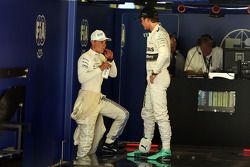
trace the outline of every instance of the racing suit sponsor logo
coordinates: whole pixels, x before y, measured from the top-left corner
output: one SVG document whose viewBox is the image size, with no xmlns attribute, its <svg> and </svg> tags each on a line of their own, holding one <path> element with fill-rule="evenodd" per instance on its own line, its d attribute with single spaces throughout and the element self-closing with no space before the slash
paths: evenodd
<svg viewBox="0 0 250 167">
<path fill-rule="evenodd" d="M 149 61 L 153 61 L 157 60 L 158 56 L 158 53 L 154 54 L 147 54 L 146 56 L 146 60 Z"/>
<path fill-rule="evenodd" d="M 147 51 L 152 52 L 154 52 L 154 48 L 152 47 L 147 47 Z"/>
</svg>

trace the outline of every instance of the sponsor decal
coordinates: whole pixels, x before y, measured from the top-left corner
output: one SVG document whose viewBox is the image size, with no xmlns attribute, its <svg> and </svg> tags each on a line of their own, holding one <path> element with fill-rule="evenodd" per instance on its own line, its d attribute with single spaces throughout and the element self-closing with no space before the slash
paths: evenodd
<svg viewBox="0 0 250 167">
<path fill-rule="evenodd" d="M 149 37 L 149 33 L 143 33 L 143 37 L 145 38 Z"/>
<path fill-rule="evenodd" d="M 88 20 L 86 19 L 82 19 L 80 29 L 80 42 L 82 47 L 86 47 L 88 43 L 89 29 Z"/>
<path fill-rule="evenodd" d="M 35 28 L 35 36 L 37 47 L 38 47 L 37 52 L 37 56 L 38 58 L 42 58 L 44 54 L 43 52 L 43 48 L 42 47 L 44 46 L 46 38 L 46 19 L 44 15 L 41 15 L 39 14 L 36 19 Z"/>
<path fill-rule="evenodd" d="M 232 31 L 225 35 L 221 42 L 220 46 L 226 48 L 236 48 L 234 47 L 241 48 L 249 48 L 250 46 L 250 29 L 236 29 Z"/>
</svg>

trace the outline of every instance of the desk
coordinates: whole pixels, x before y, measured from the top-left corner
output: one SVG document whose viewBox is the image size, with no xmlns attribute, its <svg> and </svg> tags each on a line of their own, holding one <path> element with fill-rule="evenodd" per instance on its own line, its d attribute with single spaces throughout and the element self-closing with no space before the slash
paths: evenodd
<svg viewBox="0 0 250 167">
<path fill-rule="evenodd" d="M 171 84 L 168 90 L 168 106 L 172 129 L 172 144 L 195 145 L 220 146 L 250 146 L 250 80 L 238 80 L 216 79 L 204 79 L 182 78 L 175 78 L 171 80 Z M 236 91 L 236 102 L 235 111 L 233 114 L 217 112 L 203 112 L 197 111 L 198 90 L 217 91 Z"/>
</svg>

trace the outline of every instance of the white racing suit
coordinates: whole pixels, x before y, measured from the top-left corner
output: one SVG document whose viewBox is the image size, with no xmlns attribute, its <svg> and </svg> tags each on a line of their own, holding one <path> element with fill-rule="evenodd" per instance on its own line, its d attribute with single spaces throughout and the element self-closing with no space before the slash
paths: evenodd
<svg viewBox="0 0 250 167">
<path fill-rule="evenodd" d="M 155 123 L 158 124 L 162 142 L 162 149 L 170 149 L 171 130 L 168 113 L 167 104 L 167 89 L 170 83 L 170 77 L 169 73 L 167 69 L 170 63 L 170 42 L 169 35 L 163 27 L 159 23 L 147 37 L 147 50 L 146 54 L 147 54 L 146 60 L 147 76 L 147 86 L 145 94 L 144 103 L 142 110 L 141 116 L 144 121 L 144 137 L 150 140 L 152 140 L 154 133 Z M 150 82 L 150 75 L 153 73 L 157 75 L 152 84 Z"/>
<path fill-rule="evenodd" d="M 105 131 L 105 127 L 103 123 L 103 116 L 105 116 L 114 119 L 112 126 L 106 137 L 106 143 L 111 143 L 115 141 L 121 134 L 125 126 L 128 119 L 129 114 L 127 110 L 122 107 L 118 104 L 107 98 L 101 94 L 101 86 L 103 81 L 102 72 L 99 67 L 106 58 L 101 54 L 99 54 L 90 49 L 79 58 L 78 63 L 78 77 L 79 81 L 82 85 L 75 103 L 74 105 L 74 109 L 71 115 L 72 119 L 76 120 L 77 126 L 74 135 L 74 144 L 78 146 L 77 154 L 77 158 L 83 157 L 96 151 L 99 142 L 103 135 Z M 117 69 L 114 61 L 113 60 L 109 75 L 111 77 L 116 77 L 117 73 Z"/>
</svg>

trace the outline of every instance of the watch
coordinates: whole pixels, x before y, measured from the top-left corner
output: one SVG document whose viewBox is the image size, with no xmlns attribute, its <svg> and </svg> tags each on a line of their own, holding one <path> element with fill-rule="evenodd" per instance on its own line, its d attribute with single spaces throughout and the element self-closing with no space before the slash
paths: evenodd
<svg viewBox="0 0 250 167">
<path fill-rule="evenodd" d="M 155 76 L 159 74 L 157 73 L 152 72 L 151 76 L 152 75 L 156 75 Z"/>
</svg>

